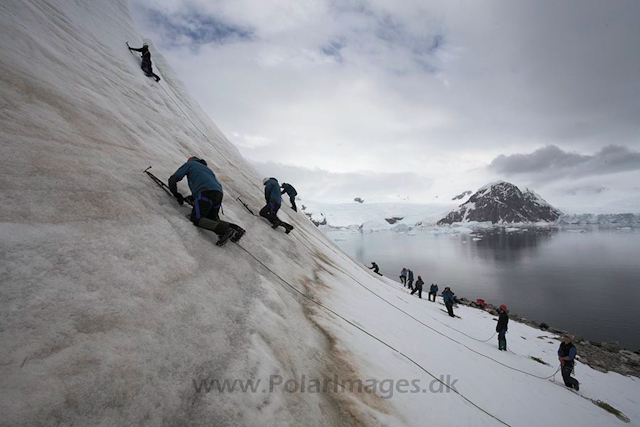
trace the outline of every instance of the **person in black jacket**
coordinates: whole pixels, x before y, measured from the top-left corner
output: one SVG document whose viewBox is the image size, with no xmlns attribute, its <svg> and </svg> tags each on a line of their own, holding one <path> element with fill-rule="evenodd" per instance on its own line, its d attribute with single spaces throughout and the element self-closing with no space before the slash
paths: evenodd
<svg viewBox="0 0 640 427">
<path fill-rule="evenodd" d="M 407 284 L 409 289 L 413 291 L 413 287 L 414 277 L 413 271 L 409 269 L 407 269 L 408 280 Z"/>
<path fill-rule="evenodd" d="M 438 287 L 437 284 L 433 284 L 430 286 L 430 290 L 428 296 L 429 301 L 431 301 L 431 297 L 433 296 L 433 302 L 437 301 L 436 300 L 436 296 L 438 291 Z"/>
<path fill-rule="evenodd" d="M 297 212 L 297 207 L 295 203 L 295 197 L 297 196 L 297 192 L 295 188 L 291 185 L 287 183 L 283 183 L 281 186 L 282 190 L 281 194 L 287 193 L 288 197 L 289 195 L 291 205 L 293 210 Z"/>
<path fill-rule="evenodd" d="M 506 333 L 508 329 L 508 323 L 509 319 L 508 314 L 508 310 L 506 305 L 500 305 L 500 313 L 498 321 L 496 328 L 496 332 L 498 333 L 498 338 L 499 350 L 503 351 L 507 351 Z"/>
<path fill-rule="evenodd" d="M 381 272 L 380 274 L 379 271 L 379 267 L 376 262 L 371 262 L 372 266 L 367 268 L 371 269 L 377 274 L 382 276 Z"/>
<path fill-rule="evenodd" d="M 130 51 L 140 52 L 142 57 L 141 68 L 145 73 L 147 77 L 151 77 L 155 78 L 156 82 L 160 81 L 160 77 L 153 73 L 151 57 L 149 49 L 146 43 L 140 48 L 134 48 L 130 47 L 127 42 L 127 45 Z"/>
<path fill-rule="evenodd" d="M 418 295 L 421 300 L 421 296 L 424 282 L 422 280 L 420 275 L 418 275 L 418 278 L 415 284 L 414 289 L 411 293 L 412 296 L 415 292 L 418 292 Z"/>
<path fill-rule="evenodd" d="M 566 386 L 570 388 L 574 388 L 577 392 L 579 389 L 579 382 L 575 378 L 571 377 L 574 368 L 575 358 L 577 352 L 570 335 L 564 335 L 562 341 L 564 341 L 560 344 L 558 352 L 558 358 L 561 364 L 561 370 L 563 379 Z"/>
</svg>

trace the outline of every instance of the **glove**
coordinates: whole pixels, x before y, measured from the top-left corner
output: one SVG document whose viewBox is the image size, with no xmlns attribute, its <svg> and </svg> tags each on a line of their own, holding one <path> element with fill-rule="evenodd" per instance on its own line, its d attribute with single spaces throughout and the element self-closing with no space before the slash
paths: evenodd
<svg viewBox="0 0 640 427">
<path fill-rule="evenodd" d="M 175 196 L 179 204 L 182 205 L 184 204 L 184 198 L 181 193 L 176 193 Z"/>
</svg>

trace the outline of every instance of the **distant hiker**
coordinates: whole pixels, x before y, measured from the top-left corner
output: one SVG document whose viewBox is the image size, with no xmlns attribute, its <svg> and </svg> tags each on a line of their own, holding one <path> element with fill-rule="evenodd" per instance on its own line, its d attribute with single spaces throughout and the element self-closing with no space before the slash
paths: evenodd
<svg viewBox="0 0 640 427">
<path fill-rule="evenodd" d="M 430 287 L 429 293 L 428 296 L 429 301 L 431 301 L 431 296 L 433 296 L 433 302 L 437 301 L 436 300 L 436 296 L 438 291 L 438 287 L 437 284 L 432 284 Z"/>
<path fill-rule="evenodd" d="M 498 338 L 499 350 L 507 351 L 506 333 L 508 329 L 508 322 L 509 320 L 507 306 L 502 304 L 500 307 L 500 313 L 496 328 L 496 332 L 498 333 Z"/>
<path fill-rule="evenodd" d="M 155 78 L 156 82 L 160 81 L 160 77 L 153 73 L 151 57 L 149 49 L 147 44 L 145 42 L 141 48 L 133 48 L 129 46 L 127 41 L 128 50 L 133 51 L 140 52 L 142 57 L 141 68 L 147 77 L 151 77 Z"/>
<path fill-rule="evenodd" d="M 415 292 L 418 292 L 418 295 L 421 300 L 421 296 L 424 282 L 422 280 L 420 275 L 418 275 L 418 278 L 415 284 L 415 288 L 411 293 L 412 296 Z"/>
<path fill-rule="evenodd" d="M 264 178 L 263 183 L 265 187 L 265 196 L 266 204 L 259 213 L 259 215 L 267 219 L 272 224 L 272 228 L 276 229 L 280 226 L 284 227 L 287 235 L 294 227 L 289 224 L 282 221 L 277 217 L 277 213 L 281 206 L 281 194 L 279 189 L 280 187 L 276 178 L 270 177 L 272 178 Z"/>
<path fill-rule="evenodd" d="M 451 291 L 450 287 L 446 286 L 445 289 L 442 293 L 443 299 L 448 312 L 449 316 L 454 317 L 455 317 L 453 310 L 454 297 L 454 293 Z"/>
<path fill-rule="evenodd" d="M 217 246 L 223 246 L 229 239 L 236 243 L 246 231 L 237 225 L 218 219 L 223 196 L 222 187 L 216 178 L 214 173 L 208 168 L 205 160 L 195 157 L 190 157 L 169 179 L 169 188 L 181 206 L 186 199 L 177 190 L 177 183 L 186 176 L 192 193 L 189 197 L 193 199 L 193 208 L 190 219 L 196 226 L 213 231 L 219 236 Z"/>
<path fill-rule="evenodd" d="M 376 262 L 371 262 L 372 266 L 367 268 L 371 269 L 377 274 L 382 276 L 381 272 L 380 274 L 379 271 L 379 267 Z"/>
<path fill-rule="evenodd" d="M 407 279 L 407 270 L 406 268 L 402 268 L 402 270 L 399 277 L 400 277 L 400 280 L 404 287 L 406 287 Z"/>
<path fill-rule="evenodd" d="M 414 276 L 413 271 L 409 269 L 407 269 L 408 283 L 408 288 L 411 290 L 413 290 L 413 286 Z"/>
<path fill-rule="evenodd" d="M 579 389 L 579 382 L 575 378 L 571 377 L 574 367 L 575 359 L 577 351 L 572 341 L 572 337 L 569 335 L 564 335 L 558 351 L 559 360 L 561 364 L 562 375 L 565 385 L 570 388 L 574 388 L 577 392 Z"/>
<path fill-rule="evenodd" d="M 292 206 L 292 209 L 297 212 L 297 208 L 295 202 L 295 197 L 297 196 L 297 192 L 295 188 L 291 185 L 287 183 L 283 183 L 281 186 L 282 190 L 281 194 L 287 193 L 290 199 L 290 202 Z"/>
</svg>

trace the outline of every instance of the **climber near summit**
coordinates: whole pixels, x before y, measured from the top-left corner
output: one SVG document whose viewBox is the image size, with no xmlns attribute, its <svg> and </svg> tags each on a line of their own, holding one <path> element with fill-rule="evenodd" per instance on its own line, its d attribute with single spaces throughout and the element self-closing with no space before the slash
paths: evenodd
<svg viewBox="0 0 640 427">
<path fill-rule="evenodd" d="M 190 157 L 169 179 L 168 184 L 170 190 L 181 206 L 186 199 L 177 191 L 177 183 L 186 176 L 192 193 L 186 200 L 194 202 L 190 220 L 198 227 L 210 230 L 217 234 L 219 239 L 216 245 L 222 246 L 229 240 L 236 243 L 246 232 L 240 226 L 219 219 L 219 211 L 221 207 L 223 195 L 222 187 L 212 170 L 207 167 L 206 161 L 197 157 Z"/>
<path fill-rule="evenodd" d="M 281 226 L 285 228 L 285 233 L 289 233 L 294 227 L 289 224 L 282 221 L 277 217 L 277 213 L 281 206 L 281 196 L 279 183 L 276 178 L 263 178 L 263 184 L 265 187 L 265 196 L 266 204 L 259 213 L 259 215 L 267 219 L 272 224 L 272 228 L 275 229 Z"/>
<path fill-rule="evenodd" d="M 156 82 L 160 81 L 160 77 L 153 72 L 152 66 L 151 55 L 147 44 L 145 42 L 141 48 L 133 48 L 129 46 L 127 41 L 127 46 L 130 51 L 140 52 L 142 57 L 141 68 L 147 77 L 151 77 L 155 78 Z"/>
</svg>

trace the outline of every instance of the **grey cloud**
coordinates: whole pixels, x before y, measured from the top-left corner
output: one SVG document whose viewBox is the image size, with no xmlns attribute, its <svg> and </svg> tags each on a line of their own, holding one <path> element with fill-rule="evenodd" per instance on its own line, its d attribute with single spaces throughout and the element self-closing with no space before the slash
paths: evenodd
<svg viewBox="0 0 640 427">
<path fill-rule="evenodd" d="M 640 170 L 640 152 L 631 150 L 623 146 L 609 145 L 593 155 L 585 155 L 565 151 L 554 145 L 548 145 L 529 154 L 500 155 L 490 163 L 489 168 L 497 172 L 509 175 L 529 174 L 541 177 L 539 178 L 565 176 L 581 176 L 611 174 L 625 171 Z"/>
</svg>

